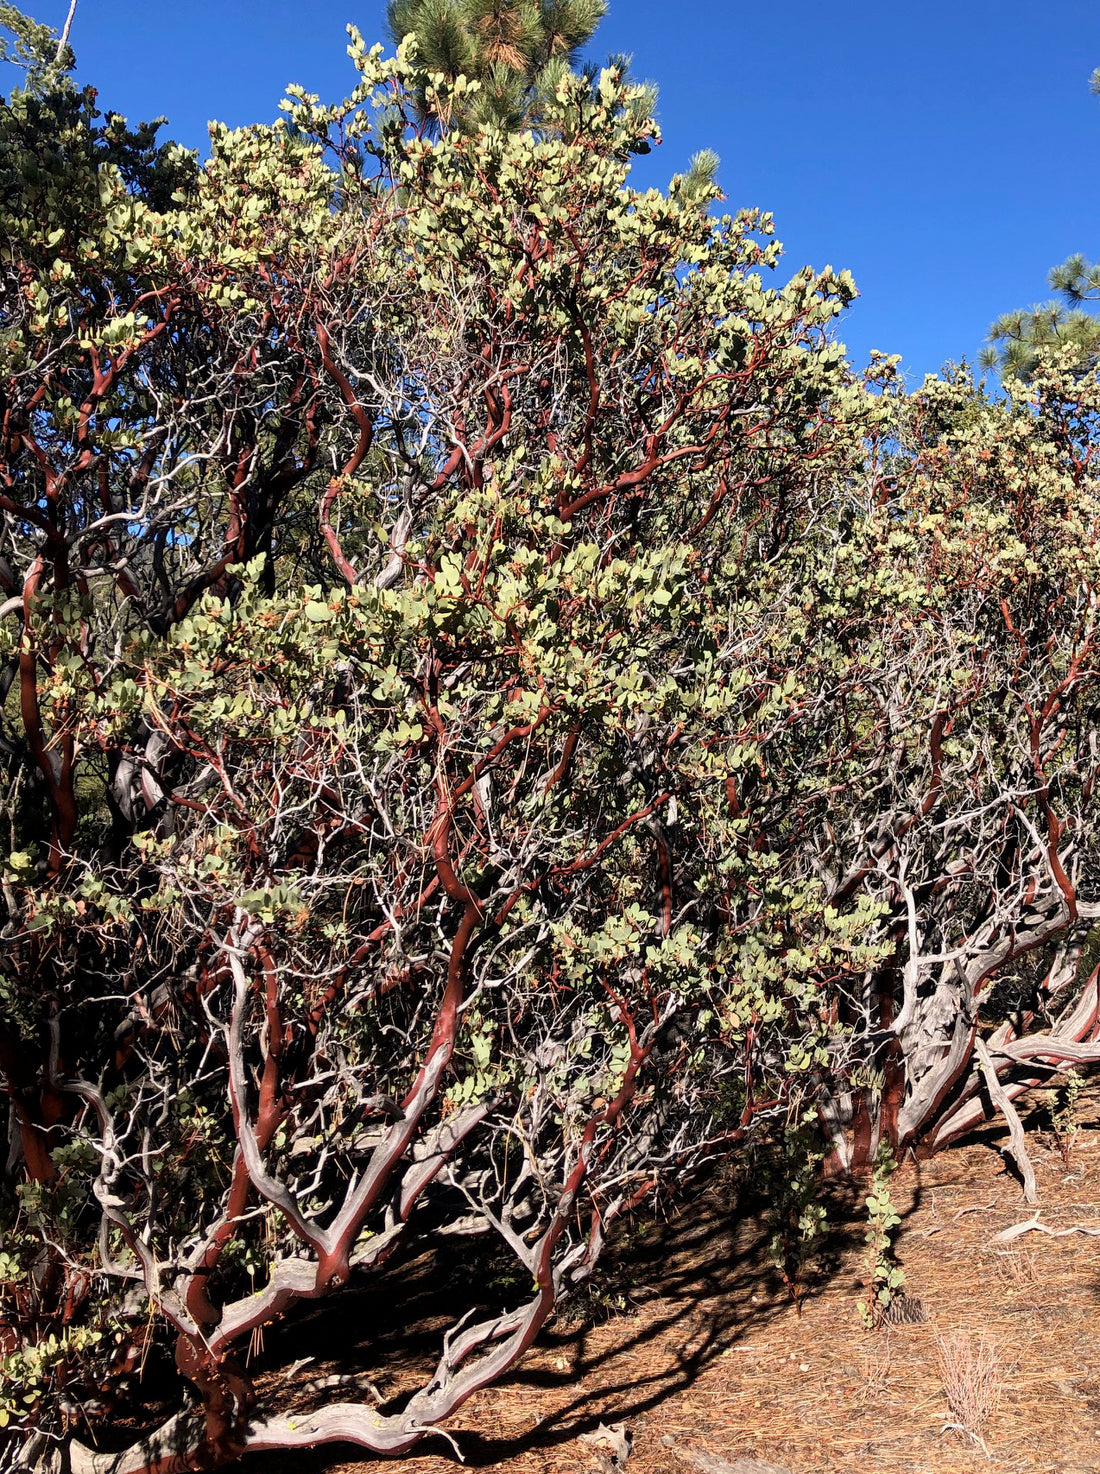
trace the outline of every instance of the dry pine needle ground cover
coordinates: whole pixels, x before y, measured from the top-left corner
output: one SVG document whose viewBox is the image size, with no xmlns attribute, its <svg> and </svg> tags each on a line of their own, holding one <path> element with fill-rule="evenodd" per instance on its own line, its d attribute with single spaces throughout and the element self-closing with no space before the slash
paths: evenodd
<svg viewBox="0 0 1100 1474">
<path fill-rule="evenodd" d="M 759 1210 L 738 1203 L 735 1189 L 717 1184 L 666 1221 L 639 1222 L 618 1242 L 602 1288 L 572 1323 L 560 1318 L 512 1378 L 474 1398 L 450 1426 L 467 1465 L 513 1474 L 578 1474 L 614 1468 L 610 1449 L 589 1437 L 601 1424 L 624 1423 L 632 1438 L 628 1474 L 724 1474 L 716 1460 L 756 1459 L 794 1474 L 902 1471 L 960 1474 L 980 1470 L 1081 1474 L 1100 1469 L 1100 1239 L 1080 1234 L 1055 1237 L 1031 1231 L 1005 1243 L 995 1235 L 1033 1216 L 998 1152 L 1006 1133 L 991 1128 L 927 1163 L 906 1163 L 891 1181 L 892 1196 L 904 1218 L 897 1245 L 911 1291 L 930 1314 L 927 1323 L 863 1331 L 856 1307 L 867 1270 L 858 1202 L 834 1205 L 824 1264 L 798 1316 L 766 1259 L 767 1230 Z M 458 1247 L 451 1265 L 413 1264 L 407 1270 L 405 1318 L 369 1296 L 337 1326 L 323 1312 L 288 1329 L 296 1356 L 313 1358 L 299 1376 L 324 1377 L 367 1363 L 391 1368 L 391 1381 L 375 1389 L 381 1401 L 401 1394 L 403 1365 L 410 1375 L 430 1358 L 448 1277 L 480 1274 L 492 1294 L 491 1271 L 469 1266 Z M 1100 1225 L 1100 1093 L 1093 1089 L 1068 1161 L 1040 1134 L 1028 1134 L 1040 1187 L 1041 1221 L 1053 1229 Z M 967 1389 L 983 1373 L 989 1400 L 976 1440 L 948 1426 L 960 1420 L 945 1396 L 944 1354 Z M 330 1450 L 291 1461 L 269 1457 L 241 1463 L 239 1473 L 363 1474 L 368 1465 Z M 456 1474 L 457 1455 L 439 1439 L 425 1453 L 389 1464 L 389 1474 Z"/>
</svg>

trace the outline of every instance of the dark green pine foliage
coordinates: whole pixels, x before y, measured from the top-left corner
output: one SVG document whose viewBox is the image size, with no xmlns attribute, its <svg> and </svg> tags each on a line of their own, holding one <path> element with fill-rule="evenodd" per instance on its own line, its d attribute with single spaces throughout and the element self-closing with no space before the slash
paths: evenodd
<svg viewBox="0 0 1100 1474">
<path fill-rule="evenodd" d="M 1078 252 L 1050 271 L 1048 280 L 1059 299 L 1004 314 L 990 328 L 990 344 L 982 355 L 983 366 L 1028 379 L 1042 350 L 1053 348 L 1070 348 L 1079 359 L 1083 370 L 1100 363 L 1100 314 L 1090 310 L 1090 304 L 1100 303 L 1100 262 L 1091 262 Z M 1100 68 L 1096 68 L 1090 80 L 1091 90 L 1100 96 Z"/>
<path fill-rule="evenodd" d="M 606 12 L 606 0 L 389 0 L 387 21 L 395 43 L 415 33 L 422 59 L 431 70 L 478 81 L 480 89 L 462 103 L 462 111 L 432 118 L 444 130 L 456 125 L 466 130 L 495 124 L 511 131 L 536 125 L 564 72 L 573 69 Z M 425 105 L 426 116 L 434 112 Z"/>
</svg>

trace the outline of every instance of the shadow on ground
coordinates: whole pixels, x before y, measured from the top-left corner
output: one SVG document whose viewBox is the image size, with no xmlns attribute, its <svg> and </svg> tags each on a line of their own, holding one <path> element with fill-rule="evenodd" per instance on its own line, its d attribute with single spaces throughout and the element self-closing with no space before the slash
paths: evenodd
<svg viewBox="0 0 1100 1474">
<path fill-rule="evenodd" d="M 768 1255 L 770 1231 L 765 1203 L 719 1175 L 665 1219 L 639 1216 L 623 1226 L 602 1262 L 599 1279 L 544 1331 L 534 1352 L 499 1385 L 514 1401 L 537 1395 L 540 1407 L 551 1397 L 551 1410 L 521 1436 L 465 1428 L 456 1434 L 466 1466 L 487 1467 L 530 1450 L 546 1450 L 574 1439 L 613 1417 L 630 1422 L 691 1385 L 708 1365 L 757 1327 L 790 1310 L 789 1296 Z M 363 1381 L 343 1395 L 365 1398 L 372 1383 L 383 1411 L 392 1410 L 432 1371 L 443 1331 L 470 1309 L 470 1286 L 478 1285 L 481 1311 L 507 1303 L 524 1287 L 509 1284 L 507 1269 L 480 1245 L 468 1244 L 388 1269 L 378 1284 L 354 1287 L 270 1333 L 262 1362 L 273 1369 L 264 1391 L 275 1388 L 280 1368 L 309 1357 L 299 1381 L 334 1371 L 361 1375 Z M 822 1292 L 863 1235 L 862 1198 L 858 1190 L 835 1188 L 828 1206 L 828 1225 L 803 1286 L 804 1303 Z M 314 1474 L 372 1457 L 354 1446 L 331 1444 L 306 1453 L 254 1455 L 232 1466 L 236 1474 L 269 1474 Z M 426 1439 L 414 1454 L 434 1454 L 459 1463 L 449 1443 L 438 1437 Z"/>
</svg>

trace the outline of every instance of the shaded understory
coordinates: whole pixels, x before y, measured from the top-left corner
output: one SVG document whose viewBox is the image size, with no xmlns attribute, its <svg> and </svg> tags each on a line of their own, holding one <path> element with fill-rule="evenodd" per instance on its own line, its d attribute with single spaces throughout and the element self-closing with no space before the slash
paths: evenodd
<svg viewBox="0 0 1100 1474">
<path fill-rule="evenodd" d="M 759 1455 L 801 1474 L 851 1474 L 869 1468 L 947 1474 L 992 1466 L 984 1454 L 951 1431 L 937 1360 L 937 1337 L 959 1330 L 986 1334 L 996 1346 L 1002 1403 L 985 1434 L 995 1468 L 1025 1474 L 1077 1474 L 1100 1468 L 1100 1288 L 1095 1237 L 1028 1234 L 1005 1244 L 995 1234 L 1032 1216 L 999 1152 L 1006 1134 L 993 1125 L 927 1163 L 906 1162 L 892 1180 L 892 1193 L 903 1219 L 897 1242 L 910 1289 L 929 1308 L 928 1324 L 866 1333 L 855 1310 L 868 1273 L 860 1193 L 837 1187 L 828 1194 L 828 1225 L 805 1283 L 801 1316 L 769 1259 L 767 1206 L 723 1172 L 665 1213 L 638 1216 L 617 1235 L 599 1277 L 546 1329 L 533 1353 L 506 1381 L 477 1395 L 448 1426 L 465 1465 L 503 1471 L 592 1471 L 598 1455 L 584 1437 L 603 1423 L 624 1421 L 634 1435 L 631 1474 L 670 1474 L 694 1454 Z M 509 1267 L 478 1241 L 450 1240 L 441 1251 L 393 1266 L 383 1278 L 296 1314 L 254 1348 L 254 1370 L 268 1396 L 282 1383 L 302 1409 L 334 1392 L 308 1389 L 310 1381 L 346 1376 L 385 1411 L 394 1409 L 435 1364 L 441 1331 L 470 1306 L 473 1285 L 483 1310 L 515 1298 Z M 1033 1111 L 1031 1141 L 1042 1197 L 1041 1221 L 1055 1228 L 1100 1224 L 1100 1091 L 1086 1099 L 1081 1130 L 1067 1162 Z M 353 1474 L 368 1468 L 360 1450 L 329 1446 L 307 1454 L 259 1455 L 240 1461 L 232 1474 Z M 459 1455 L 443 1438 L 432 1438 L 413 1456 L 390 1462 L 391 1474 L 455 1474 Z M 160 1376 L 152 1365 L 145 1377 L 146 1415 L 152 1418 Z"/>
</svg>

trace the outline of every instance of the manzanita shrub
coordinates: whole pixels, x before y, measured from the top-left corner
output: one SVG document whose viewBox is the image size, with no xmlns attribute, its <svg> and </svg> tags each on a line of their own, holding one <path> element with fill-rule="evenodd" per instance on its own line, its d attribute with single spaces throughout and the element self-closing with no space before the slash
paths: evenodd
<svg viewBox="0 0 1100 1474">
<path fill-rule="evenodd" d="M 791 603 L 843 518 L 881 403 L 853 380 L 824 330 L 853 293 L 846 276 L 801 272 L 779 290 L 762 281 L 778 255 L 763 215 L 710 220 L 695 190 L 632 191 L 628 160 L 655 130 L 613 72 L 560 81 L 557 115 L 536 135 L 428 133 L 411 101 L 453 83 L 420 71 L 410 46 L 388 59 L 352 34 L 358 89 L 335 109 L 294 92 L 279 126 L 213 133 L 211 160 L 157 200 L 95 151 L 92 114 L 57 75 L 13 113 L 70 111 L 45 178 L 29 149 L 4 208 L 3 471 L 8 849 L 1 1055 L 13 1126 L 3 1208 L 11 1263 L 4 1294 L 7 1461 L 126 1471 L 212 1466 L 250 1450 L 350 1440 L 380 1454 L 408 1449 L 525 1352 L 563 1295 L 592 1271 L 610 1225 L 648 1193 L 788 1109 L 812 1074 L 838 1067 L 844 1044 L 827 999 L 858 981 L 877 953 L 862 942 L 879 905 L 857 892 L 841 907 L 755 836 L 738 795 L 800 713 L 798 673 L 777 662 Z M 247 1355 L 270 1323 L 451 1234 L 489 1233 L 515 1264 L 513 1303 L 487 1308 L 475 1283 L 417 1391 L 379 1402 L 386 1366 L 359 1366 L 338 1388 L 281 1383 Z M 177 1369 L 176 1404 L 114 1455 L 142 1408 L 126 1392 L 164 1351 Z"/>
<path fill-rule="evenodd" d="M 779 250 L 761 213 L 711 219 L 697 181 L 639 193 L 628 167 L 656 130 L 613 68 L 591 82 L 564 73 L 535 133 L 429 127 L 471 83 L 424 70 L 409 44 L 389 59 L 351 33 L 357 89 L 335 108 L 295 90 L 278 126 L 214 132 L 204 166 L 95 109 L 56 66 L 40 67 L 0 120 L 12 185 L 1 199 L 0 466 L 6 949 L 0 981 L 0 1067 L 11 1111 L 3 1190 L 0 1411 L 7 1463 L 123 1473 L 218 1466 L 243 1452 L 347 1440 L 379 1454 L 406 1451 L 522 1356 L 563 1297 L 592 1272 L 610 1227 L 649 1193 L 753 1135 L 821 1121 L 836 1166 L 867 1167 L 880 1146 L 949 1139 L 984 1110 L 990 1070 L 1008 1094 L 1062 1062 L 1095 1058 L 1098 1006 L 1087 928 L 1095 914 L 1096 381 L 1053 362 L 997 401 L 960 376 L 903 396 L 887 359 L 856 379 L 828 330 L 855 290 L 845 274 L 804 272 L 769 286 Z M 397 1273 L 411 1256 L 476 1233 L 511 1261 L 503 1307 L 472 1281 L 418 1386 L 389 1382 L 382 1355 L 314 1382 L 277 1377 L 262 1333 L 300 1306 Z M 142 1404 L 155 1369 L 158 1414 Z"/>
<path fill-rule="evenodd" d="M 1010 1101 L 1064 1062 L 1099 1058 L 1100 1006 L 1093 929 L 1100 914 L 1096 822 L 1100 481 L 1097 476 L 1100 392 L 1096 374 L 1081 376 L 1068 356 L 1047 361 L 1027 385 L 1009 380 L 1003 397 L 990 398 L 963 373 L 932 381 L 899 402 L 895 437 L 884 445 L 877 504 L 837 549 L 837 588 L 821 590 L 821 602 L 834 608 L 836 637 L 847 646 L 843 675 L 819 707 L 832 725 L 833 784 L 800 797 L 802 865 L 827 876 L 830 901 L 840 905 L 859 890 L 882 907 L 871 934 L 883 948 L 858 997 L 838 1000 L 839 1015 L 853 1030 L 845 1078 L 829 1084 L 821 1104 L 840 1161 L 866 1171 L 881 1141 L 935 1151 L 978 1124 L 991 1106 L 988 1081 L 974 1051 L 982 1040 Z"/>
</svg>

